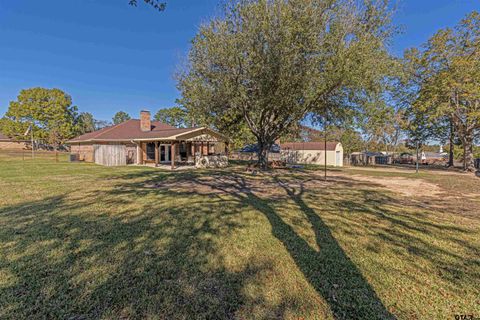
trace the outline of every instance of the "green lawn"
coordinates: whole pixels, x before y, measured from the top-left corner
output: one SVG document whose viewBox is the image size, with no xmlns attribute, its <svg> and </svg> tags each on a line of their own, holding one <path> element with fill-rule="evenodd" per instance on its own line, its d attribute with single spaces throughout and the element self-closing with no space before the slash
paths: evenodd
<svg viewBox="0 0 480 320">
<path fill-rule="evenodd" d="M 144 319 L 454 319 L 454 314 L 472 314 L 480 318 L 480 179 L 460 174 L 444 175 L 428 172 L 420 174 L 358 170 L 353 169 L 329 170 L 330 181 L 322 181 L 322 172 L 281 170 L 251 175 L 240 164 L 224 170 L 169 172 L 143 167 L 102 167 L 91 164 L 69 163 L 63 155 L 56 164 L 51 157 L 32 160 L 8 154 L 0 155 L 0 319 Z M 377 182 L 370 182 L 360 177 L 376 179 L 421 179 L 440 188 L 441 194 L 408 197 Z M 462 196 L 461 188 L 468 190 L 468 196 Z"/>
</svg>

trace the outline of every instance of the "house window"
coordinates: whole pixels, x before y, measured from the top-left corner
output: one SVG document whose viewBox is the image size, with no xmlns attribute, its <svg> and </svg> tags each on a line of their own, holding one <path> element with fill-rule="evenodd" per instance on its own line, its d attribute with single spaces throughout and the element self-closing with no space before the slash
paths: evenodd
<svg viewBox="0 0 480 320">
<path fill-rule="evenodd" d="M 147 143 L 146 148 L 147 161 L 148 160 L 155 160 L 155 144 L 153 143 Z"/>
</svg>

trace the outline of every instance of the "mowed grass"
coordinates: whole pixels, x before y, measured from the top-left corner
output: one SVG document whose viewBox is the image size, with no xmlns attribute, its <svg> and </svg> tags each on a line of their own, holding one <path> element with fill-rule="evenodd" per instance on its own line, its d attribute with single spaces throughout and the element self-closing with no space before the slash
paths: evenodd
<svg viewBox="0 0 480 320">
<path fill-rule="evenodd" d="M 169 172 L 143 167 L 103 167 L 92 164 L 67 162 L 64 155 L 57 164 L 52 157 L 22 160 L 21 156 L 0 153 L 0 318 L 7 319 L 262 319 L 452 319 L 456 313 L 480 316 L 480 226 L 479 179 L 461 175 L 439 175 L 427 171 L 418 177 L 410 173 L 385 172 L 348 169 L 329 171 L 329 182 L 322 181 L 322 172 L 281 170 L 251 175 L 241 165 L 219 170 Z M 434 197 L 423 195 L 412 198 L 389 190 L 377 183 L 354 179 L 357 175 L 389 179 L 423 179 L 440 187 L 443 193 Z M 468 196 L 463 196 L 458 187 L 468 189 Z"/>
</svg>

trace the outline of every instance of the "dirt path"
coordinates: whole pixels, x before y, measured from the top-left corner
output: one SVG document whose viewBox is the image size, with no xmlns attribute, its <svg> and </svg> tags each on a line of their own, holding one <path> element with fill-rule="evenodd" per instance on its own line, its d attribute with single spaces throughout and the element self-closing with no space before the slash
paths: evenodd
<svg viewBox="0 0 480 320">
<path fill-rule="evenodd" d="M 441 188 L 437 185 L 420 179 L 415 179 L 399 177 L 393 177 L 383 178 L 371 177 L 359 175 L 353 175 L 352 178 L 356 180 L 370 182 L 381 185 L 387 189 L 393 192 L 402 194 L 409 197 L 422 196 L 427 196 L 432 197 L 437 196 L 443 192 Z"/>
<path fill-rule="evenodd" d="M 397 166 L 393 167 L 379 166 L 371 167 L 365 166 L 352 166 L 344 168 L 356 170 L 373 171 L 389 172 L 400 173 L 410 173 L 415 172 L 415 167 L 406 167 L 408 166 L 403 167 Z M 421 166 L 420 165 L 419 172 L 423 172 L 432 174 L 449 175 L 465 176 L 471 173 L 465 173 L 456 169 L 436 168 Z"/>
</svg>

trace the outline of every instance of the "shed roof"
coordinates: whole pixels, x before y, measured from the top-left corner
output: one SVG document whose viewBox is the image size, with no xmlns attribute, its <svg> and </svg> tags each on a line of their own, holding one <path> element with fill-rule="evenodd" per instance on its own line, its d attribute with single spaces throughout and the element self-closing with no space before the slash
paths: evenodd
<svg viewBox="0 0 480 320">
<path fill-rule="evenodd" d="M 281 143 L 280 146 L 282 150 L 288 149 L 293 150 L 325 150 L 325 143 L 323 142 L 287 142 L 285 143 Z M 327 141 L 327 151 L 334 151 L 339 143 L 340 142 L 331 141 Z"/>
<path fill-rule="evenodd" d="M 176 128 L 170 125 L 156 121 L 151 121 L 151 131 L 142 131 L 141 128 L 139 119 L 131 119 L 119 124 L 111 126 L 89 133 L 79 136 L 68 141 L 68 143 L 72 143 L 102 141 L 121 141 L 157 139 L 171 139 L 175 140 L 178 135 L 194 132 L 205 128 Z"/>
</svg>

